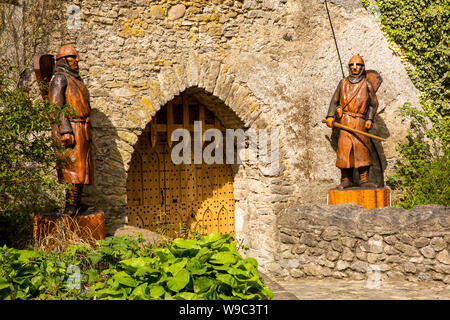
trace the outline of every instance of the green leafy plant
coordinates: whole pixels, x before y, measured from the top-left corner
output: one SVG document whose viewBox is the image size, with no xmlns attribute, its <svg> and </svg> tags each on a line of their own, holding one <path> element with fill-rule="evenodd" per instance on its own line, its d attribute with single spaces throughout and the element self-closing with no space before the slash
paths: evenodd
<svg viewBox="0 0 450 320">
<path fill-rule="evenodd" d="M 0 242 L 10 245 L 21 246 L 25 245 L 27 239 L 26 235 L 31 234 L 32 218 L 33 213 L 52 210 L 60 206 L 64 187 L 58 184 L 55 177 L 56 154 L 62 151 L 61 146 L 57 145 L 50 135 L 50 127 L 58 122 L 58 114 L 68 114 L 68 106 L 61 107 L 33 98 L 39 96 L 35 87 L 23 88 L 15 86 L 11 76 L 12 67 L 0 63 L 0 227 Z"/>
<path fill-rule="evenodd" d="M 152 247 L 144 243 L 141 236 L 134 240 L 128 237 L 111 237 L 99 242 L 95 250 L 88 247 L 73 246 L 61 253 L 11 249 L 4 247 L 0 250 L 0 299 L 93 299 L 100 300 L 129 299 L 134 300 L 167 299 L 209 300 L 224 299 L 271 299 L 274 295 L 265 285 L 257 270 L 257 261 L 252 258 L 243 259 L 236 249 L 236 243 L 231 235 L 224 235 L 213 233 L 198 239 L 176 239 L 162 247 Z M 78 266 L 80 276 L 78 289 L 69 289 L 67 283 L 70 279 L 66 269 L 72 265 Z"/>
<path fill-rule="evenodd" d="M 392 188 L 402 191 L 400 206 L 408 208 L 418 205 L 433 203 L 445 205 L 449 205 L 449 177 L 450 103 L 449 99 L 450 77 L 449 41 L 450 29 L 449 15 L 450 5 L 447 0 L 379 0 L 375 2 L 379 10 L 382 29 L 390 41 L 395 44 L 394 49 L 401 57 L 408 73 L 415 86 L 420 90 L 420 108 L 415 108 L 408 104 L 401 107 L 399 113 L 412 124 L 406 142 L 400 144 L 397 149 L 401 156 L 394 166 L 394 173 L 387 178 L 387 182 Z M 372 4 L 368 1 L 362 1 L 366 8 Z"/>
</svg>

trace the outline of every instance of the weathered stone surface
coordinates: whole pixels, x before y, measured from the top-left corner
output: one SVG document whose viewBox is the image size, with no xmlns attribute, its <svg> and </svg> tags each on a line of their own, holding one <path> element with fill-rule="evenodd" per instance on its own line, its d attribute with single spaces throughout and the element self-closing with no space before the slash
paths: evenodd
<svg viewBox="0 0 450 320">
<path fill-rule="evenodd" d="M 403 273 L 398 271 L 388 271 L 387 274 L 388 278 L 394 281 L 400 281 L 405 279 L 405 277 Z"/>
<path fill-rule="evenodd" d="M 360 273 L 366 273 L 368 269 L 369 265 L 367 262 L 360 261 L 356 261 L 350 265 L 350 269 L 351 269 Z"/>
<path fill-rule="evenodd" d="M 440 262 L 445 264 L 448 265 L 450 264 L 450 256 L 447 250 L 443 250 L 436 255 L 436 259 Z"/>
<path fill-rule="evenodd" d="M 334 228 L 328 228 L 324 230 L 321 236 L 324 240 L 329 241 L 338 239 L 339 231 Z"/>
<path fill-rule="evenodd" d="M 422 248 L 426 246 L 430 243 L 430 239 L 424 237 L 420 237 L 420 238 L 414 240 L 414 245 L 418 248 Z"/>
<path fill-rule="evenodd" d="M 337 270 L 340 271 L 346 270 L 350 266 L 348 262 L 340 260 L 340 261 L 337 262 L 336 267 Z"/>
<path fill-rule="evenodd" d="M 310 264 L 303 266 L 303 270 L 306 275 L 311 276 L 322 276 L 324 272 L 324 268 L 321 266 L 314 264 Z"/>
<path fill-rule="evenodd" d="M 436 254 L 435 255 L 435 251 L 431 246 L 427 246 L 425 247 L 424 247 L 419 250 L 422 254 L 424 257 L 429 258 L 434 258 Z"/>
<path fill-rule="evenodd" d="M 403 267 L 404 272 L 409 273 L 415 273 L 416 271 L 416 266 L 412 263 L 408 262 L 404 264 L 403 263 L 402 269 Z"/>
<path fill-rule="evenodd" d="M 150 16 L 154 19 L 162 19 L 164 16 L 164 10 L 161 6 L 157 5 L 155 5 L 150 7 Z"/>
<path fill-rule="evenodd" d="M 415 247 L 401 243 L 397 243 L 395 246 L 396 250 L 397 249 L 403 253 L 408 256 L 420 256 L 420 254 L 418 250 Z"/>
<path fill-rule="evenodd" d="M 430 242 L 430 246 L 436 251 L 440 251 L 446 248 L 447 247 L 447 243 L 446 242 L 443 238 L 439 237 L 433 237 Z"/>
<path fill-rule="evenodd" d="M 326 258 L 331 261 L 335 261 L 339 256 L 339 253 L 334 251 L 328 251 L 326 254 Z"/>
<path fill-rule="evenodd" d="M 353 261 L 355 255 L 348 247 L 344 247 L 341 258 L 346 261 Z"/>
<path fill-rule="evenodd" d="M 185 15 L 186 9 L 186 7 L 182 4 L 177 4 L 170 8 L 168 12 L 168 16 L 169 20 L 176 20 L 181 18 Z"/>
<path fill-rule="evenodd" d="M 440 222 L 447 213 L 444 207 L 431 206 L 416 207 L 412 213 L 396 208 L 384 208 L 384 213 L 391 215 L 391 220 L 383 227 L 374 232 L 369 228 L 371 219 L 367 217 L 360 219 L 363 213 L 358 206 L 347 205 L 324 207 L 307 205 L 287 208 L 280 213 L 278 220 L 280 231 L 290 226 L 290 234 L 295 235 L 303 242 L 302 247 L 309 254 L 301 259 L 300 263 L 308 264 L 308 273 L 322 276 L 341 277 L 345 274 L 349 279 L 363 279 L 370 270 L 378 270 L 390 279 L 395 280 L 405 279 L 409 281 L 442 281 L 448 274 L 450 268 L 448 264 L 448 251 L 442 247 L 446 243 L 445 236 L 434 236 L 446 234 Z M 422 224 L 411 223 L 414 221 L 424 221 L 425 216 L 429 228 L 433 225 L 433 230 L 422 230 Z M 312 267 L 316 264 L 323 268 Z M 334 271 L 328 272 L 329 267 Z"/>
</svg>

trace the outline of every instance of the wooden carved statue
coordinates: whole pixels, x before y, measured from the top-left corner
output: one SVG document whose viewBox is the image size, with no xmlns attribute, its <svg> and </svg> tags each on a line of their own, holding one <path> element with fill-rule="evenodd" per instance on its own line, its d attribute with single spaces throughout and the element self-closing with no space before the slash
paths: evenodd
<svg viewBox="0 0 450 320">
<path fill-rule="evenodd" d="M 344 130 L 340 130 L 338 142 L 336 166 L 341 169 L 341 182 L 337 189 L 348 188 L 354 186 L 353 177 L 354 168 L 358 168 L 360 188 L 377 188 L 376 184 L 369 182 L 369 170 L 372 165 L 371 156 L 373 150 L 369 136 L 372 136 L 365 131 L 372 129 L 374 119 L 378 106 L 378 102 L 376 93 L 382 81 L 381 77 L 377 72 L 372 70 L 366 71 L 364 62 L 361 56 L 357 55 L 351 58 L 348 64 L 350 75 L 340 81 L 331 100 L 326 118 L 326 124 L 330 127 L 336 126 L 348 128 Z M 340 119 L 340 123 L 335 122 L 336 118 Z"/>
<path fill-rule="evenodd" d="M 56 61 L 53 74 L 49 86 L 48 98 L 51 103 L 62 105 L 70 104 L 73 108 L 73 114 L 69 117 L 64 117 L 60 116 L 60 121 L 59 126 L 52 127 L 52 136 L 66 148 L 65 156 L 70 160 L 57 168 L 58 178 L 61 183 L 68 183 L 73 186 L 66 191 L 66 203 L 64 213 L 70 215 L 75 215 L 79 210 L 83 208 L 81 201 L 82 190 L 84 185 L 89 185 L 93 183 L 94 169 L 91 154 L 91 143 L 92 145 L 90 122 L 90 110 L 89 93 L 78 72 L 79 55 L 72 45 L 66 45 L 60 48 L 56 56 Z"/>
</svg>

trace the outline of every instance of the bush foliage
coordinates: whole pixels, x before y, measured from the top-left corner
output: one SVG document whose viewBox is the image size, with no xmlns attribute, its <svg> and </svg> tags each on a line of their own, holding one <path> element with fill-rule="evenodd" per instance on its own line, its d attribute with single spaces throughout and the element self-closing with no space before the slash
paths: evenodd
<svg viewBox="0 0 450 320">
<path fill-rule="evenodd" d="M 67 113 L 68 108 L 55 106 L 34 97 L 38 96 L 36 89 L 16 87 L 10 77 L 12 67 L 2 64 L 0 68 L 0 243 L 19 246 L 27 239 L 26 235 L 30 235 L 31 222 L 32 214 L 45 209 L 53 209 L 59 205 L 58 191 L 61 191 L 61 186 L 55 181 L 55 177 L 56 153 L 61 152 L 60 148 L 50 136 L 50 126 L 57 123 L 57 115 Z"/>
<path fill-rule="evenodd" d="M 450 25 L 449 19 L 450 3 L 446 0 L 377 0 L 376 5 L 380 13 L 380 19 L 383 30 L 390 40 L 396 44 L 400 49 L 399 53 L 404 60 L 406 68 L 414 84 L 420 91 L 419 99 L 421 104 L 419 108 L 415 108 L 408 104 L 400 108 L 399 113 L 411 122 L 411 127 L 406 142 L 400 144 L 397 149 L 402 158 L 394 165 L 394 174 L 388 177 L 387 181 L 390 186 L 403 192 L 402 207 L 409 208 L 418 205 L 434 203 L 445 205 L 450 205 L 449 179 L 450 171 L 449 163 L 450 117 L 449 89 L 450 85 L 450 70 L 449 47 Z M 365 7 L 372 6 L 368 1 L 362 1 Z"/>
<path fill-rule="evenodd" d="M 274 295 L 264 284 L 257 270 L 257 261 L 252 258 L 243 259 L 236 249 L 236 243 L 232 236 L 213 233 L 199 239 L 175 239 L 164 247 L 152 247 L 144 243 L 141 236 L 137 239 L 132 239 L 127 236 L 111 237 L 99 242 L 97 249 L 81 246 L 72 246 L 64 252 L 48 252 L 33 250 L 20 250 L 4 247 L 0 249 L 0 299 L 47 299 L 106 300 L 119 299 L 142 300 L 156 299 L 221 300 L 238 300 L 271 299 Z"/>
</svg>

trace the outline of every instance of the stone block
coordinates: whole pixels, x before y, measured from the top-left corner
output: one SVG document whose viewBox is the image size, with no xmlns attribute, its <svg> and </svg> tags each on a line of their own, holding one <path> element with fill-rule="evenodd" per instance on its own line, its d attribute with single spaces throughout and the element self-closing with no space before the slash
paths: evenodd
<svg viewBox="0 0 450 320">
<path fill-rule="evenodd" d="M 416 267 L 413 263 L 407 262 L 402 265 L 402 267 L 403 271 L 407 273 L 415 273 L 416 271 Z"/>
<path fill-rule="evenodd" d="M 369 265 L 367 262 L 360 261 L 356 261 L 350 265 L 350 269 L 360 273 L 366 273 L 368 269 Z"/>
<path fill-rule="evenodd" d="M 171 7 L 168 12 L 168 19 L 173 21 L 181 18 L 185 15 L 186 9 L 185 5 L 181 4 L 178 4 Z"/>
<path fill-rule="evenodd" d="M 339 233 L 337 229 L 333 228 L 326 228 L 323 232 L 321 236 L 323 240 L 329 241 L 338 239 Z"/>
<path fill-rule="evenodd" d="M 432 250 L 439 251 L 440 251 L 446 248 L 447 246 L 447 244 L 445 240 L 441 237 L 435 237 L 431 239 L 430 243 L 430 247 L 434 249 Z"/>
<path fill-rule="evenodd" d="M 450 263 L 450 256 L 447 250 L 443 250 L 436 255 L 436 259 L 440 262 L 444 264 L 449 265 Z"/>
<path fill-rule="evenodd" d="M 430 243 L 430 239 L 429 239 L 425 237 L 421 237 L 419 238 L 414 240 L 414 243 L 415 247 L 420 248 L 422 248 L 426 246 Z"/>
<path fill-rule="evenodd" d="M 304 266 L 303 265 L 303 270 L 306 275 L 311 276 L 323 276 L 324 272 L 324 268 L 322 266 L 314 264 L 308 264 Z"/>
<path fill-rule="evenodd" d="M 346 270 L 350 266 L 348 262 L 340 260 L 336 264 L 336 270 L 341 271 Z"/>
<path fill-rule="evenodd" d="M 433 259 L 434 258 L 436 254 L 434 249 L 430 246 L 426 246 L 424 247 L 423 247 L 419 250 L 422 255 L 426 258 L 428 258 Z"/>
<path fill-rule="evenodd" d="M 355 255 L 352 251 L 352 250 L 347 247 L 344 247 L 342 254 L 341 259 L 347 261 L 353 261 Z"/>
</svg>

